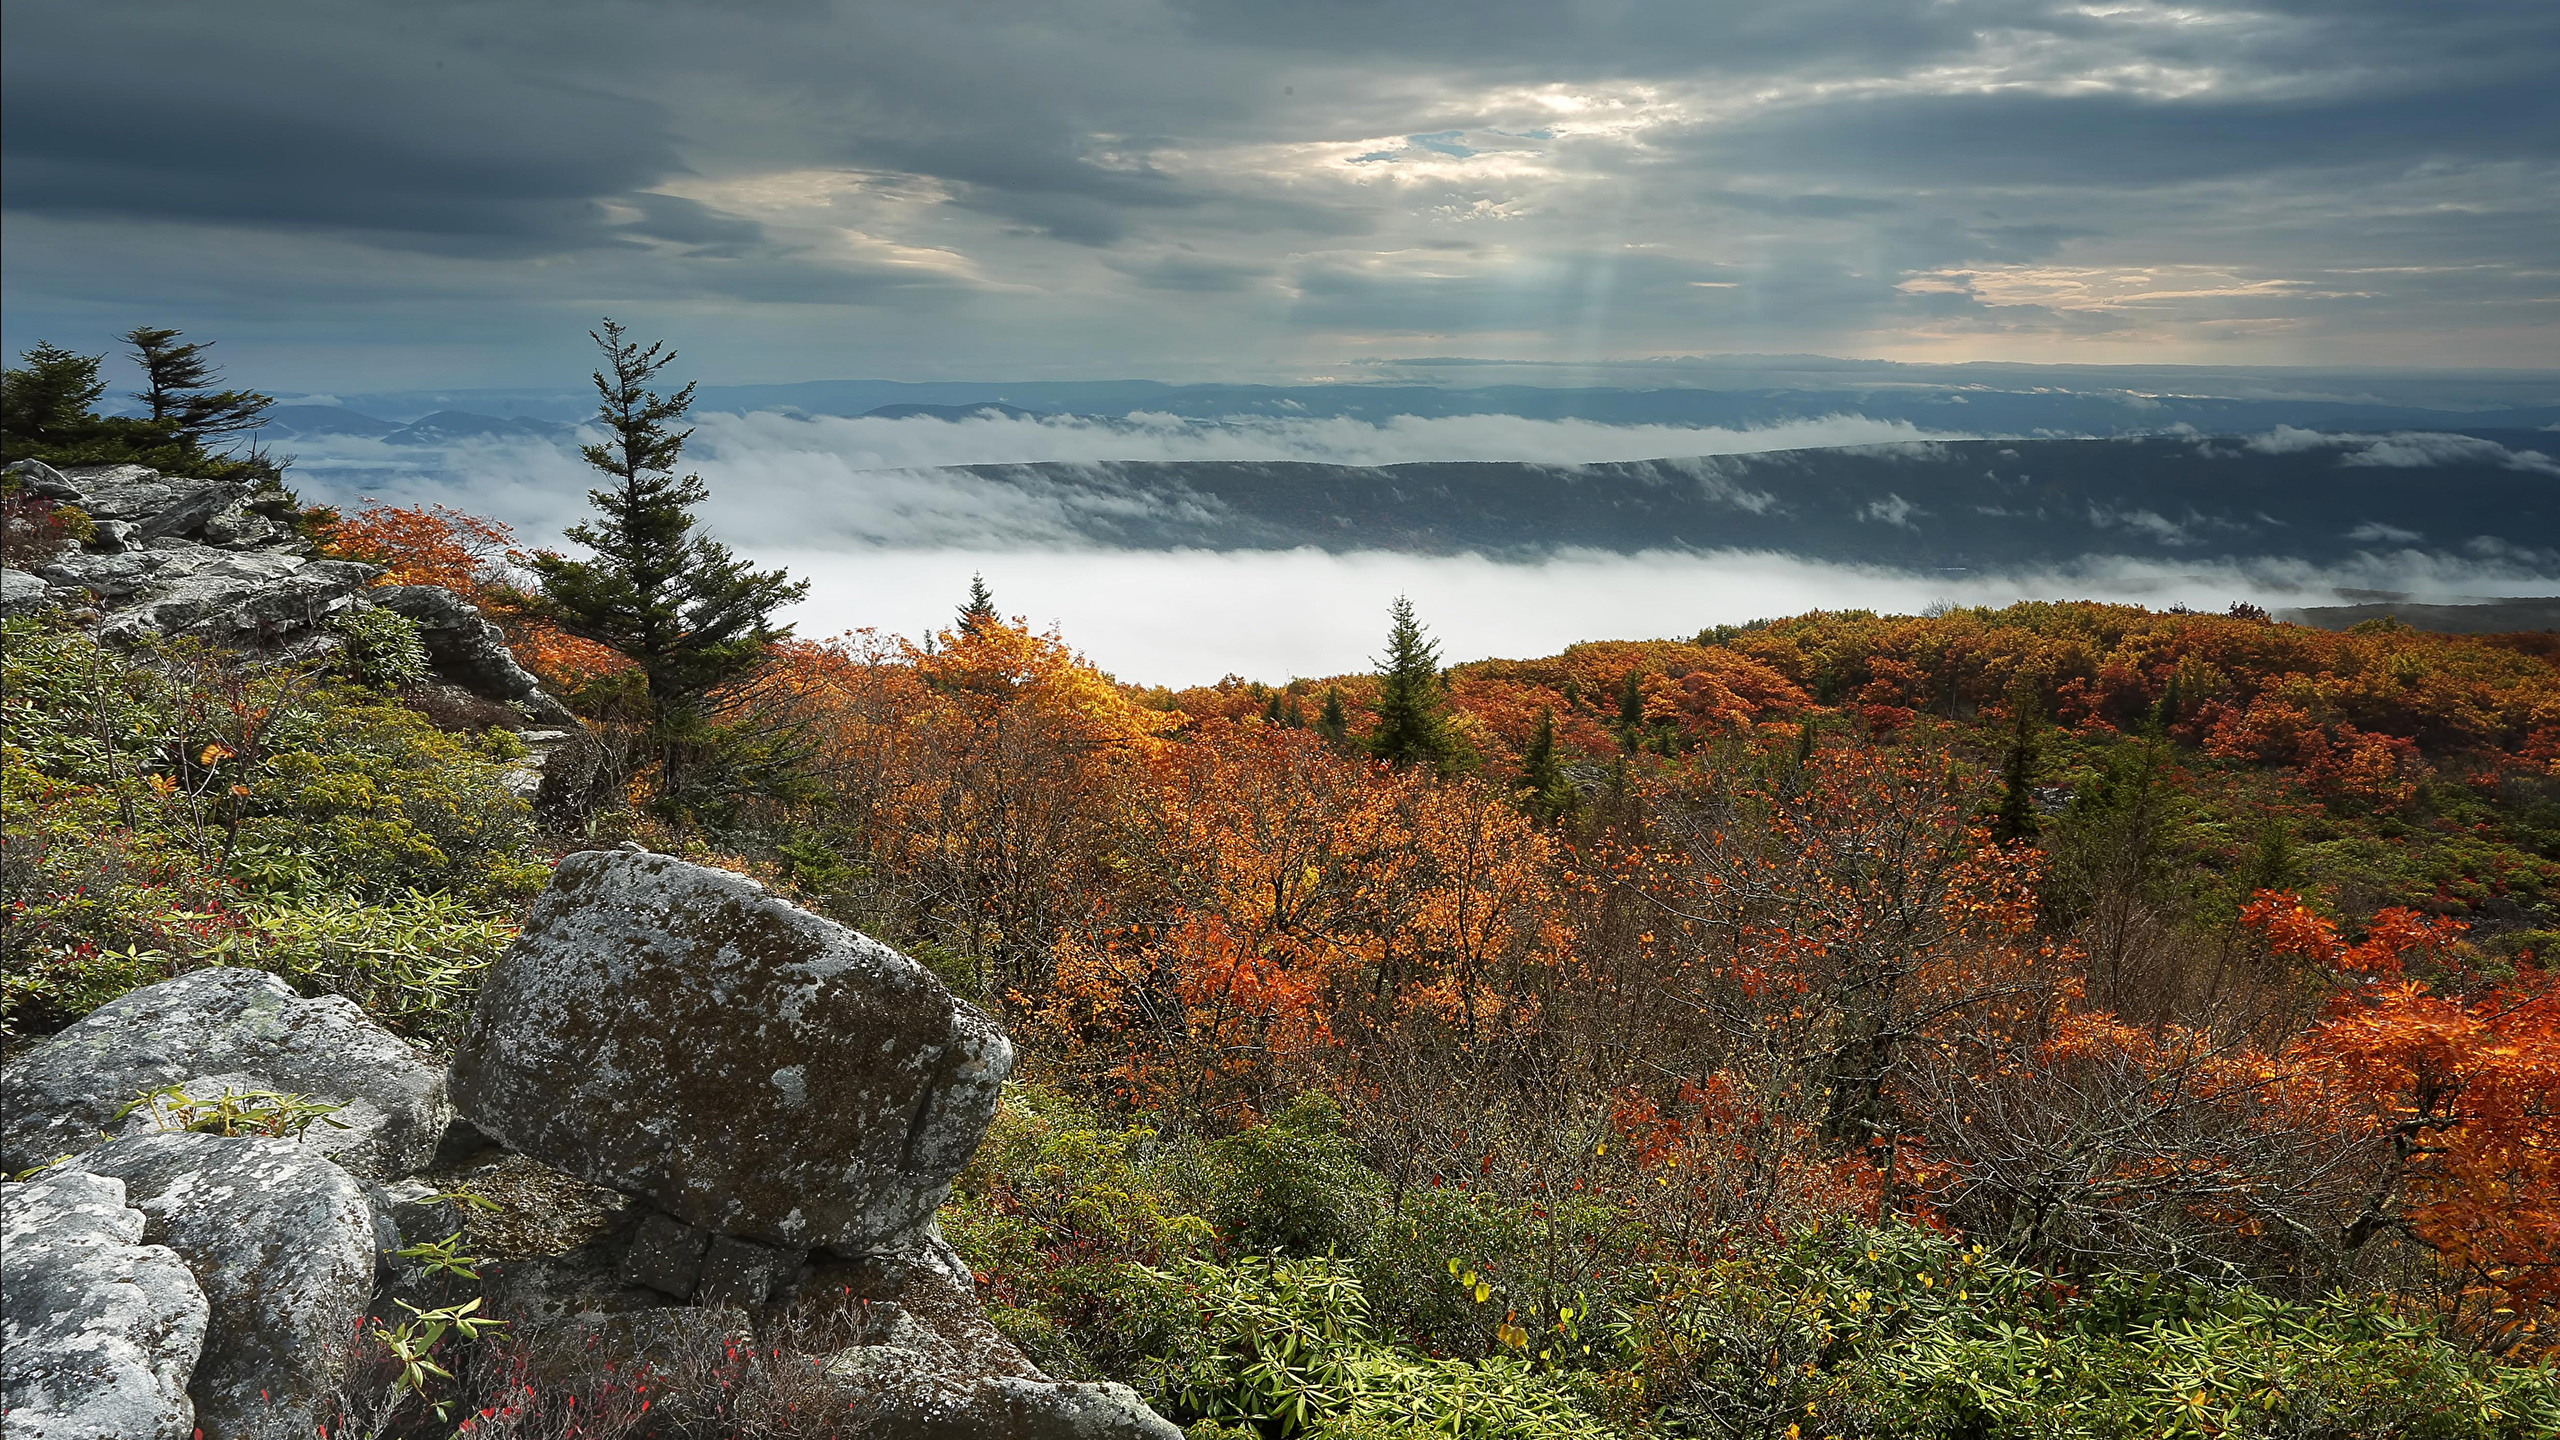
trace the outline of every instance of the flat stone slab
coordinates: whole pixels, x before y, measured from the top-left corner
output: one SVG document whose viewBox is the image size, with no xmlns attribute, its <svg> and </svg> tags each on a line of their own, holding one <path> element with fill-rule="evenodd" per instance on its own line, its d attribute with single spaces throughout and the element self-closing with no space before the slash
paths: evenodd
<svg viewBox="0 0 2560 1440">
<path fill-rule="evenodd" d="M 117 1116 L 144 1091 L 204 1077 L 253 1075 L 275 1088 L 334 1101 L 361 1101 L 362 1144 L 333 1145 L 337 1131 L 312 1143 L 339 1151 L 347 1167 L 373 1178 L 391 1179 L 426 1166 L 452 1117 L 441 1071 L 343 997 L 303 998 L 280 979 L 260 970 L 225 968 L 193 972 L 122 996 L 28 1051 L 0 1073 L 0 1168 L 12 1173 L 91 1149 L 121 1124 Z"/>
<path fill-rule="evenodd" d="M 593 851 L 563 861 L 513 946 L 487 974 L 453 1066 L 452 1092 L 459 1112 L 500 1143 L 571 1175 L 636 1196 L 698 1228 L 786 1249 L 824 1248 L 851 1255 L 905 1245 L 930 1218 L 985 1132 L 1014 1054 L 1002 1031 L 908 956 L 773 897 L 750 879 L 655 854 Z"/>
</svg>

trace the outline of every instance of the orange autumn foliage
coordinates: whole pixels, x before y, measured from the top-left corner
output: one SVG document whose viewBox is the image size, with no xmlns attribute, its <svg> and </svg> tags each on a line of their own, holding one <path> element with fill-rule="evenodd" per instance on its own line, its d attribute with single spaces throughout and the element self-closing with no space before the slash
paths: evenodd
<svg viewBox="0 0 2560 1440">
<path fill-rule="evenodd" d="M 2560 1041 L 2560 992 L 2547 972 L 2527 967 L 2505 982 L 2473 987 L 2457 947 L 2464 924 L 2396 908 L 2377 914 L 2362 941 L 2350 944 L 2297 896 L 2261 890 L 2242 914 L 2274 953 L 2335 970 L 2346 982 L 2324 1018 L 2289 1045 L 2283 1059 L 2352 1127 L 2389 1144 L 2390 1166 L 2357 1224 L 2364 1233 L 2400 1229 L 2430 1247 L 2478 1287 L 2534 1308 L 2560 1304 Z"/>
</svg>

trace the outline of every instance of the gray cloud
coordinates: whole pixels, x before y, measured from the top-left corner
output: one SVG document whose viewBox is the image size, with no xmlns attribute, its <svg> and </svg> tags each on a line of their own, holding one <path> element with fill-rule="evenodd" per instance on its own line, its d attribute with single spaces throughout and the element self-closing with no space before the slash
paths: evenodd
<svg viewBox="0 0 2560 1440">
<path fill-rule="evenodd" d="M 825 0 L 780 4 L 286 0 L 221 8 L 177 0 L 12 0 L 0 75 L 7 343 L 84 343 L 143 320 L 221 331 L 234 356 L 290 359 L 271 385 L 397 384 L 435 362 L 449 383 L 531 381 L 605 308 L 673 336 L 695 363 L 753 380 L 828 374 L 1308 374 L 1387 354 L 1447 353 L 1592 363 L 1725 350 L 1843 350 L 1933 358 L 2548 363 L 2560 290 L 2560 13 L 2538 0 L 2210 0 L 2184 7 L 2063 5 L 2051 0 L 1489 0 L 1463 17 L 1423 0 L 983 0 L 964 7 Z"/>
</svg>

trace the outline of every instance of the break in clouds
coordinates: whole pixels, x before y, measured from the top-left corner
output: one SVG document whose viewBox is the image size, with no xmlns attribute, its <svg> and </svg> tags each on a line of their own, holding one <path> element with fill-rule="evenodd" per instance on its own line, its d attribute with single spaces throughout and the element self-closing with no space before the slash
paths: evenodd
<svg viewBox="0 0 2560 1440">
<path fill-rule="evenodd" d="M 1668 456 L 1719 456 L 1856 444 L 1922 449 L 1944 439 L 1899 423 L 1844 416 L 1745 432 L 1500 417 L 1191 421 L 1162 417 L 1108 422 L 1066 417 L 818 418 L 765 414 L 702 416 L 690 454 L 712 488 L 707 523 L 744 552 L 814 580 L 811 598 L 791 615 L 805 636 L 867 628 L 912 636 L 947 623 L 973 572 L 985 575 L 1006 611 L 1051 626 L 1122 679 L 1169 684 L 1208 682 L 1230 672 L 1268 681 L 1366 668 L 1392 597 L 1411 595 L 1451 660 L 1553 652 L 1579 640 L 1667 636 L 1819 608 L 1915 612 L 1933 604 L 2003 604 L 2022 599 L 2092 598 L 2218 610 L 2237 599 L 2272 607 L 2332 602 L 2342 587 L 2449 596 L 2547 592 L 2546 555 L 2415 549 L 2416 531 L 2375 523 L 2356 557 L 2341 563 L 2092 555 L 2070 563 L 1939 573 L 1740 549 L 1559 550 L 1531 559 L 1378 550 L 1110 548 L 1090 540 L 1094 509 L 1189 503 L 1077 479 L 1077 467 L 1132 461 L 1310 461 L 1350 465 L 1499 458 L 1565 467 Z M 298 439 L 297 480 L 314 499 L 449 504 L 504 520 L 530 542 L 549 543 L 583 511 L 592 477 L 566 443 L 517 438 L 422 449 L 339 435 Z M 2409 467 L 2432 447 L 2534 473 L 2551 466 L 2541 452 L 2483 451 L 2459 437 L 2320 437 L 2276 433 L 2252 443 L 2269 453 L 2334 450 L 2345 465 Z M 1044 463 L 1039 483 L 996 479 L 942 466 Z"/>
</svg>

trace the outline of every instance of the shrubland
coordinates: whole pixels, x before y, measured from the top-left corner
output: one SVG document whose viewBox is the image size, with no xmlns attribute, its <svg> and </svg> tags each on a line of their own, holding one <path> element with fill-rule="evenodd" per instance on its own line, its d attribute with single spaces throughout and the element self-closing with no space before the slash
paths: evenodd
<svg viewBox="0 0 2560 1440">
<path fill-rule="evenodd" d="M 45 619 L 6 624 L 7 998 L 12 1042 L 185 967 L 248 963 L 354 999 L 424 1046 L 444 1042 L 557 854 L 626 837 L 751 874 L 907 950 L 1005 1023 L 1025 1058 L 990 1136 L 942 1216 L 999 1326 L 1053 1373 L 1128 1381 L 1200 1436 L 2524 1436 L 2560 1432 L 2553 1329 L 2560 1297 L 2560 1004 L 2546 966 L 2560 933 L 2560 654 L 2547 636 L 2442 637 L 2381 623 L 2338 635 L 2231 615 L 2057 603 L 1901 617 L 1839 612 L 1443 669 L 1419 616 L 1400 606 L 1380 673 L 1167 690 L 1122 684 L 976 593 L 935 636 L 793 639 L 749 615 L 715 656 L 615 640 L 667 596 L 583 610 L 501 526 L 453 512 L 376 507 L 334 522 L 333 547 L 472 598 L 587 721 L 603 777 L 565 812 L 536 817 L 504 782 L 519 742 L 436 706 L 395 617 L 360 621 L 328 669 L 171 644 L 116 651 Z M 730 564 L 730 591 L 781 594 L 783 579 Z"/>
</svg>

